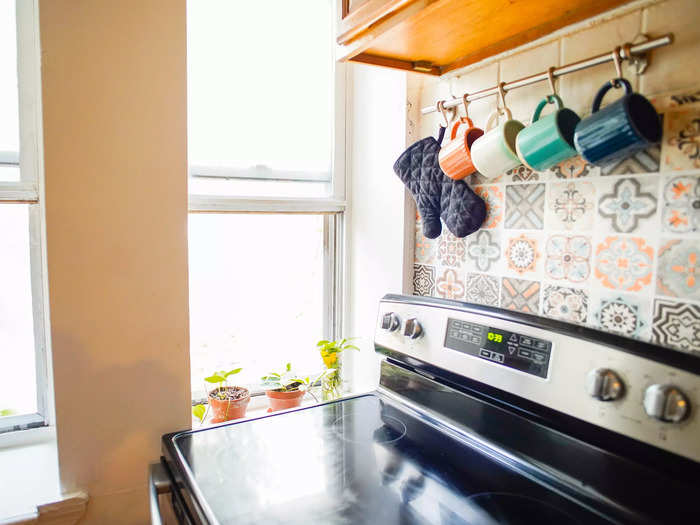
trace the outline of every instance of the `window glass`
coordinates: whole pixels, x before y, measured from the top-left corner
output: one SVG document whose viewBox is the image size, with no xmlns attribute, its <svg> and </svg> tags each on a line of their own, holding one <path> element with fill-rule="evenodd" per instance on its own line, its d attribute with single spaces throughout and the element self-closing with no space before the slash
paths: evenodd
<svg viewBox="0 0 700 525">
<path fill-rule="evenodd" d="M 189 271 L 192 392 L 195 398 L 203 396 L 204 387 L 203 378 L 220 369 L 244 368 L 243 372 L 234 378 L 236 384 L 254 386 L 260 383 L 261 376 L 291 361 L 296 371 L 307 374 L 321 371 L 321 361 L 315 345 L 323 336 L 323 264 L 324 254 L 323 215 L 241 214 L 189 214 Z"/>
<path fill-rule="evenodd" d="M 188 2 L 188 86 L 189 130 L 188 137 L 191 180 L 190 193 L 206 193 L 210 188 L 201 179 L 228 177 L 230 184 L 215 185 L 214 193 L 237 195 L 275 195 L 294 196 L 322 191 L 327 194 L 331 171 L 333 94 L 332 2 L 328 0 L 306 0 L 302 2 L 283 0 L 261 0 L 254 2 L 224 0 L 192 1 Z M 265 184 L 243 184 L 230 179 L 265 179 Z M 314 181 L 306 185 L 278 184 L 290 180 Z"/>
<path fill-rule="evenodd" d="M 29 205 L 21 204 L 0 204 L 0 290 L 0 411 L 10 410 L 17 414 L 35 413 L 37 409 L 36 378 L 30 260 Z"/>
<path fill-rule="evenodd" d="M 18 78 L 17 73 L 17 40 L 16 29 L 15 0 L 0 0 L 0 182 L 19 180 L 19 169 L 8 165 L 10 163 L 17 163 L 19 148 Z"/>
</svg>

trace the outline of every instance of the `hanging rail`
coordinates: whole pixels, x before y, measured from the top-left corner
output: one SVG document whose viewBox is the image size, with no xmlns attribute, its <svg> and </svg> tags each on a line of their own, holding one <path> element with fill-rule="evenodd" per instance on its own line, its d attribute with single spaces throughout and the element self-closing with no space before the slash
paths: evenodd
<svg viewBox="0 0 700 525">
<path fill-rule="evenodd" d="M 671 44 L 673 40 L 673 33 L 669 34 L 634 45 L 628 43 L 621 46 L 619 55 L 622 60 L 628 60 L 637 55 L 642 55 L 651 50 Z M 552 70 L 554 78 L 602 64 L 613 61 L 614 50 L 600 55 L 566 65 Z M 540 73 L 509 82 L 503 85 L 505 92 L 549 79 L 548 71 Z M 497 86 L 486 89 L 469 94 L 467 98 L 469 102 L 500 93 Z M 463 104 L 463 98 L 455 98 L 444 102 L 445 110 Z M 421 113 L 426 114 L 438 111 L 437 105 L 422 108 Z"/>
</svg>

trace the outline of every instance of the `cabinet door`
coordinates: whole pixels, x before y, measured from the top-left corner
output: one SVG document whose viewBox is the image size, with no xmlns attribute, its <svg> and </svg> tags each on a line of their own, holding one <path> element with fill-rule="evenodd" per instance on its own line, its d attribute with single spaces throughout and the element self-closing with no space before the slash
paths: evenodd
<svg viewBox="0 0 700 525">
<path fill-rule="evenodd" d="M 400 9 L 412 3 L 417 0 L 341 0 L 340 18 L 338 21 L 338 33 L 337 42 L 342 45 L 348 43 L 370 27 L 371 25 L 389 17 Z"/>
</svg>

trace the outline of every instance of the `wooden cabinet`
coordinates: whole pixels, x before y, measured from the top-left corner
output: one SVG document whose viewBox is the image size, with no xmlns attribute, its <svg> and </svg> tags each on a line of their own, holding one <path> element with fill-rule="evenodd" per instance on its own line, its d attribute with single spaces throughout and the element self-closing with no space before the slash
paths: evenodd
<svg viewBox="0 0 700 525">
<path fill-rule="evenodd" d="M 586 19 L 630 0 L 341 0 L 342 6 L 338 23 L 338 59 L 354 61 L 438 75 L 473 63 L 541 37 L 565 26 Z"/>
</svg>

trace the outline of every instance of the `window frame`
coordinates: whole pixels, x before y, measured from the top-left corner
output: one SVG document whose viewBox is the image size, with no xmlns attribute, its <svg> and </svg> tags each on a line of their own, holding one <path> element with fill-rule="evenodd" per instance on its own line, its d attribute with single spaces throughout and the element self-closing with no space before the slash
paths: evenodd
<svg viewBox="0 0 700 525">
<path fill-rule="evenodd" d="M 333 51 L 333 107 L 331 127 L 332 141 L 329 194 L 325 197 L 288 197 L 208 195 L 188 193 L 188 213 L 235 213 L 258 214 L 264 213 L 285 214 L 314 214 L 323 215 L 324 285 L 323 309 L 324 313 L 322 338 L 333 340 L 342 337 L 344 316 L 343 299 L 346 288 L 346 261 L 348 230 L 346 215 L 348 211 L 347 198 L 349 187 L 346 175 L 348 169 L 349 133 L 349 98 L 351 73 L 346 64 L 335 60 L 336 47 L 334 37 L 329 44 Z M 263 177 L 254 177 L 260 180 L 291 180 L 312 182 L 320 179 L 312 173 L 295 178 L 290 176 L 290 171 L 266 169 Z M 235 178 L 248 178 L 252 170 L 242 170 L 239 174 L 226 169 L 223 173 L 210 172 L 212 176 Z M 332 19 L 328 22 L 335 26 L 335 15 L 339 6 L 339 0 L 330 0 L 332 4 Z M 199 171 L 207 172 L 195 166 L 188 166 L 188 177 L 198 175 Z"/>
<path fill-rule="evenodd" d="M 20 168 L 20 180 L 0 182 L 0 206 L 7 204 L 29 204 L 30 267 L 35 353 L 37 408 L 36 413 L 7 416 L 0 419 L 0 433 L 53 425 L 55 420 L 50 353 L 50 341 L 46 246 L 46 227 L 45 223 L 41 93 L 41 62 L 39 31 L 39 11 L 38 0 L 16 0 L 17 38 L 17 58 L 19 98 L 20 152 L 3 152 L 2 164 L 15 165 Z"/>
</svg>

